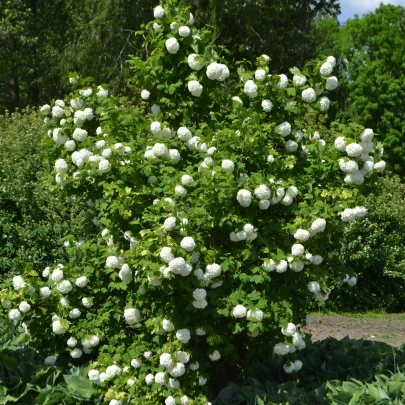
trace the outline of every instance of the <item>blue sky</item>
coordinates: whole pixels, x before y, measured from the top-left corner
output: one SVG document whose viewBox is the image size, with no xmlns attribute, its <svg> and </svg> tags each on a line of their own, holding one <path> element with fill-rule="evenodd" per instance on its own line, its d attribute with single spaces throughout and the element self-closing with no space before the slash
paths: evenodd
<svg viewBox="0 0 405 405">
<path fill-rule="evenodd" d="M 340 0 L 341 9 L 342 13 L 339 17 L 339 21 L 343 22 L 347 19 L 353 17 L 356 13 L 360 16 L 363 14 L 374 11 L 378 7 L 380 3 L 398 5 L 405 7 L 405 0 Z"/>
</svg>

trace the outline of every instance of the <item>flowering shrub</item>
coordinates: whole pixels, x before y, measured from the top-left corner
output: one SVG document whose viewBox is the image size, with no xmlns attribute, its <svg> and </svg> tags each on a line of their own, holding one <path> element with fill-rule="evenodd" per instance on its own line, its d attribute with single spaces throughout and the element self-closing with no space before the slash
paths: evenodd
<svg viewBox="0 0 405 405">
<path fill-rule="evenodd" d="M 259 73 L 247 71 L 241 63 L 238 69 L 239 81 L 233 80 L 222 49 L 212 45 L 210 31 L 195 29 L 190 11 L 177 8 L 171 0 L 154 9 L 155 20 L 145 27 L 146 47 L 150 55 L 146 62 L 133 57 L 134 80 L 140 91 L 139 106 L 129 113 L 120 108 L 104 87 L 94 87 L 74 76 L 70 81 L 81 89 L 66 100 L 41 107 L 48 120 L 50 142 L 55 150 L 55 180 L 70 196 L 85 195 L 93 217 L 87 226 L 95 232 L 85 242 L 69 245 L 69 262 L 46 268 L 40 276 L 21 274 L 1 293 L 2 305 L 10 318 L 23 321 L 38 345 L 46 339 L 48 355 L 55 356 L 68 351 L 74 360 L 89 357 L 95 360 L 88 379 L 102 387 L 109 405 L 136 404 L 208 404 L 206 382 L 228 376 L 228 367 L 244 372 L 250 361 L 272 352 L 285 357 L 284 371 L 291 374 L 303 366 L 296 353 L 306 345 L 299 326 L 305 324 L 308 302 L 327 300 L 329 279 L 345 278 L 339 267 L 328 273 L 325 266 L 332 266 L 329 253 L 338 246 L 348 208 L 351 221 L 366 215 L 359 185 L 383 169 L 383 161 L 374 165 L 373 132 L 356 125 L 334 124 L 330 130 L 320 130 L 325 117 L 326 84 L 335 64 L 334 57 L 309 63 L 303 70 L 291 69 L 294 78 L 269 73 L 269 58 L 264 55 L 257 59 Z"/>
</svg>

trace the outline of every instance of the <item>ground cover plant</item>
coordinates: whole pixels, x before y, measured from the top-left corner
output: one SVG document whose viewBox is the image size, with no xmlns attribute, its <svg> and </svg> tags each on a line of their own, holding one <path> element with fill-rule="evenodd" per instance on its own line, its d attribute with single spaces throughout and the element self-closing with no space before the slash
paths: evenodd
<svg viewBox="0 0 405 405">
<path fill-rule="evenodd" d="M 282 370 L 282 362 L 276 357 L 269 358 L 257 364 L 255 375 L 243 384 L 231 384 L 220 392 L 214 405 L 261 404 L 271 405 L 276 404 L 378 404 L 401 404 L 405 396 L 404 347 L 396 348 L 381 342 L 373 342 L 365 340 L 352 340 L 347 337 L 341 340 L 330 338 L 317 342 L 309 344 L 300 354 L 304 364 L 303 368 L 298 372 L 293 382 Z"/>
<path fill-rule="evenodd" d="M 340 246 L 344 223 L 365 218 L 363 183 L 374 184 L 385 167 L 381 151 L 374 147 L 372 130 L 355 124 L 327 124 L 328 95 L 339 83 L 333 72 L 335 58 L 330 56 L 308 63 L 301 71 L 293 67 L 289 74 L 269 75 L 269 57 L 261 55 L 253 69 L 240 62 L 236 71 L 226 65 L 226 50 L 213 44 L 209 29 L 196 30 L 191 12 L 169 0 L 154 9 L 155 20 L 143 28 L 148 59 L 131 58 L 135 87 L 143 89 L 139 96 L 140 104 L 131 110 L 121 108 L 105 86 L 94 86 L 90 79 L 70 78 L 75 91 L 65 100 L 57 100 L 40 108 L 48 126 L 48 147 L 55 158 L 54 181 L 74 205 L 78 198 L 86 200 L 89 207 L 85 241 L 73 233 L 64 238 L 69 260 L 46 268 L 39 274 L 31 270 L 14 277 L 1 292 L 1 304 L 10 320 L 23 323 L 31 335 L 32 345 L 41 349 L 47 365 L 65 361 L 66 352 L 77 365 L 94 360 L 87 376 L 104 394 L 104 403 L 111 405 L 138 404 L 207 404 L 215 395 L 215 389 L 250 373 L 254 360 L 273 353 L 281 357 L 283 373 L 296 373 L 303 367 L 299 352 L 307 345 L 299 327 L 305 324 L 309 304 L 328 300 L 331 281 L 353 286 L 357 281 L 331 253 Z"/>
</svg>

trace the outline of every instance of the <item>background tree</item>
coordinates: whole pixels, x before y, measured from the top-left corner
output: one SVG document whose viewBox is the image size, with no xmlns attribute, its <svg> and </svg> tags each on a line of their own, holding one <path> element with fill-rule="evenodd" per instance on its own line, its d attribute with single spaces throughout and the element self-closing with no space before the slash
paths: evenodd
<svg viewBox="0 0 405 405">
<path fill-rule="evenodd" d="M 366 14 L 362 19 L 357 17 L 346 22 L 342 29 L 340 41 L 341 51 L 341 59 L 346 65 L 346 78 L 342 84 L 347 87 L 347 105 L 346 109 L 351 118 L 368 127 L 373 128 L 379 133 L 386 149 L 387 161 L 393 171 L 399 174 L 405 174 L 405 152 L 403 138 L 405 131 L 405 39 L 404 31 L 405 23 L 405 8 L 391 5 L 382 5 L 373 13 Z"/>
<path fill-rule="evenodd" d="M 218 1 L 208 0 L 185 0 L 195 10 L 196 18 L 201 25 L 206 24 L 213 26 L 214 30 L 214 37 L 231 51 L 234 60 L 240 60 L 244 59 L 254 60 L 255 56 L 265 53 L 270 56 L 272 60 L 270 67 L 273 71 L 284 71 L 292 66 L 302 67 L 310 58 L 316 56 L 311 53 L 311 32 L 315 18 L 320 15 L 336 17 L 340 12 L 340 6 L 337 0 L 311 0 L 299 1 L 263 0 L 255 1 L 251 0 L 243 1 L 239 0 L 233 1 L 222 0 Z"/>
</svg>

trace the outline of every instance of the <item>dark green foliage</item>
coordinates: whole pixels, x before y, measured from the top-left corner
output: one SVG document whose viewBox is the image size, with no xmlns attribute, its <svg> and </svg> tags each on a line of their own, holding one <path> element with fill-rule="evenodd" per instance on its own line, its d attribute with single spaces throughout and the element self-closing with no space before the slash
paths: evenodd
<svg viewBox="0 0 405 405">
<path fill-rule="evenodd" d="M 405 395 L 405 346 L 394 348 L 384 343 L 361 340 L 352 340 L 345 338 L 340 341 L 332 338 L 308 345 L 306 349 L 300 352 L 300 357 L 303 362 L 304 366 L 296 375 L 295 382 L 282 369 L 282 360 L 278 357 L 274 357 L 264 360 L 261 364 L 256 365 L 256 376 L 240 386 L 231 384 L 220 392 L 214 404 L 219 405 L 254 404 L 339 404 L 400 404 Z"/>
<path fill-rule="evenodd" d="M 46 138 L 43 120 L 38 113 L 32 110 L 28 110 L 0 116 L 0 239 L 0 279 L 10 274 L 19 273 L 27 267 L 41 272 L 44 267 L 64 257 L 64 253 L 60 246 L 60 238 L 64 236 L 69 226 L 76 221 L 80 221 L 80 204 L 73 205 L 67 204 L 61 193 L 49 190 L 45 182 L 45 176 L 52 172 L 53 160 L 49 160 L 48 152 L 44 149 L 43 144 Z"/>
<path fill-rule="evenodd" d="M 405 292 L 405 186 L 400 181 L 398 176 L 383 179 L 378 192 L 369 195 L 365 204 L 368 209 L 368 216 L 360 220 L 354 221 L 347 226 L 345 233 L 345 238 L 347 242 L 338 254 L 348 268 L 357 274 L 357 285 L 353 287 L 338 288 L 331 293 L 331 299 L 326 304 L 327 308 L 345 311 L 360 311 L 381 309 L 391 312 L 402 312 L 405 308 L 405 304 L 401 298 Z"/>
</svg>

